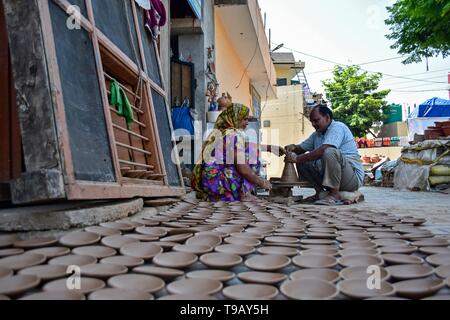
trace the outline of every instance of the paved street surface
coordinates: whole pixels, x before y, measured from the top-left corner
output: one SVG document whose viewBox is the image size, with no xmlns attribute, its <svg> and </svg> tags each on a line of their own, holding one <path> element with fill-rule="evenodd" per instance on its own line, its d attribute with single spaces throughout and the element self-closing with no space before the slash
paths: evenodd
<svg viewBox="0 0 450 320">
<path fill-rule="evenodd" d="M 364 187 L 359 190 L 365 195 L 365 201 L 351 206 L 361 209 L 365 209 L 376 212 L 388 212 L 400 217 L 403 216 L 413 216 L 419 218 L 424 218 L 428 221 L 423 226 L 437 234 L 450 237 L 450 195 L 436 192 L 420 192 L 400 191 L 390 188 L 368 187 Z M 306 197 L 313 194 L 313 189 L 296 190 L 295 195 L 303 195 Z"/>
</svg>

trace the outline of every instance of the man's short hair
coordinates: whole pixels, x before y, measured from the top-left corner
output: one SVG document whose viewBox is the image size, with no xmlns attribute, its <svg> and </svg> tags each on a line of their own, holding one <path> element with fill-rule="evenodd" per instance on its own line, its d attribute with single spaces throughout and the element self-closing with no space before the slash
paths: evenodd
<svg viewBox="0 0 450 320">
<path fill-rule="evenodd" d="M 313 110 L 318 110 L 321 115 L 324 116 L 329 115 L 331 120 L 333 120 L 333 114 L 332 110 L 325 105 L 321 105 L 323 104 L 316 106 L 312 109 L 311 114 Z"/>
</svg>

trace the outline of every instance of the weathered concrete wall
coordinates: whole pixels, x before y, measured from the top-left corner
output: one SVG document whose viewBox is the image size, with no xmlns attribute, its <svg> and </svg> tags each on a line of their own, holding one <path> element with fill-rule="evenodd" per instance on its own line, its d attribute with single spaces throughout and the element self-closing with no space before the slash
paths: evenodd
<svg viewBox="0 0 450 320">
<path fill-rule="evenodd" d="M 250 82 L 251 80 L 248 74 L 245 70 L 247 68 L 243 64 L 225 30 L 226 27 L 217 12 L 215 17 L 216 27 L 215 31 L 216 45 L 216 57 L 217 61 L 216 65 L 217 75 L 221 92 L 229 92 L 232 97 L 234 102 L 241 103 L 247 106 L 251 106 Z M 240 84 L 240 87 L 236 88 Z"/>
<path fill-rule="evenodd" d="M 212 1 L 205 1 L 203 11 L 202 27 L 203 33 L 199 34 L 187 34 L 179 35 L 179 50 L 186 59 L 190 55 L 195 65 L 195 78 L 197 83 L 197 87 L 195 91 L 195 118 L 194 118 L 198 125 L 196 129 L 195 136 L 195 141 L 201 141 L 203 135 L 206 129 L 206 112 L 208 108 L 206 93 L 208 79 L 205 74 L 207 66 L 207 48 L 210 47 L 215 46 L 215 37 L 214 6 Z M 195 154 L 199 155 L 201 151 L 201 143 L 195 143 Z"/>
</svg>

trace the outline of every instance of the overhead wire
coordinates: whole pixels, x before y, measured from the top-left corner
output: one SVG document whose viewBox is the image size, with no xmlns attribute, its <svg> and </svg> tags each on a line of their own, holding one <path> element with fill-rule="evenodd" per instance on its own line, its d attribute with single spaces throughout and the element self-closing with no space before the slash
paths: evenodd
<svg viewBox="0 0 450 320">
<path fill-rule="evenodd" d="M 293 52 L 294 52 L 317 59 L 330 63 L 342 66 L 350 67 L 351 66 L 358 65 L 358 66 L 363 64 L 346 64 L 338 62 L 328 59 L 320 57 L 310 54 L 297 50 L 284 46 L 282 47 L 284 48 Z M 362 68 L 360 69 L 362 70 L 371 73 L 377 73 L 388 76 L 394 78 L 398 78 L 403 79 L 420 81 L 434 83 L 447 83 L 445 82 L 441 82 L 425 80 L 409 78 L 409 77 L 397 75 L 393 75 L 388 73 L 378 71 L 374 71 Z"/>
<path fill-rule="evenodd" d="M 254 50 L 251 58 L 243 72 L 239 82 L 237 86 L 234 88 L 238 89 L 241 85 L 245 75 L 254 59 L 256 55 L 258 47 L 259 47 L 259 20 L 257 17 L 256 22 L 256 41 Z"/>
</svg>

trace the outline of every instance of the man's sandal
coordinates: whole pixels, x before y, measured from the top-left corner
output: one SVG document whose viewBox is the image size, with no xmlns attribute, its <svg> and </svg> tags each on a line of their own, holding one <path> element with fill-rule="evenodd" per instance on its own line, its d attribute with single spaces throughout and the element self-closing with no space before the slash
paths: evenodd
<svg viewBox="0 0 450 320">
<path fill-rule="evenodd" d="M 345 203 L 344 201 L 333 198 L 334 197 L 327 196 L 327 197 L 321 200 L 318 200 L 313 203 L 316 205 L 322 205 L 331 206 L 340 205 L 344 205 Z"/>
</svg>

